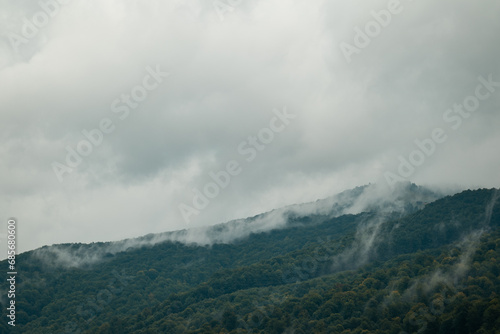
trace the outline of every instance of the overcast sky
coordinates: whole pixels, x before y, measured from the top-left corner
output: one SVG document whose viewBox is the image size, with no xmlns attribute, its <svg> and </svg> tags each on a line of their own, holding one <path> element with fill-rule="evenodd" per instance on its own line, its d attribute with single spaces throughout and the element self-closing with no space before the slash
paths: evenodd
<svg viewBox="0 0 500 334">
<path fill-rule="evenodd" d="M 264 212 L 284 205 L 315 200 L 368 182 L 387 184 L 388 175 L 424 185 L 467 188 L 500 187 L 500 19 L 500 2 L 494 0 L 474 1 L 457 0 L 375 1 L 355 3 L 351 1 L 216 0 L 140 1 L 136 0 L 60 1 L 0 0 L 0 213 L 4 224 L 10 216 L 18 219 L 18 244 L 22 251 L 56 243 L 117 240 L 152 233 L 209 225 Z M 229 169 L 218 182 L 223 186 L 216 185 L 209 174 Z M 472 111 L 452 109 L 465 102 Z M 92 132 L 93 144 L 82 132 Z M 415 139 L 425 144 L 419 152 Z M 409 162 L 401 168 L 401 158 Z"/>
</svg>

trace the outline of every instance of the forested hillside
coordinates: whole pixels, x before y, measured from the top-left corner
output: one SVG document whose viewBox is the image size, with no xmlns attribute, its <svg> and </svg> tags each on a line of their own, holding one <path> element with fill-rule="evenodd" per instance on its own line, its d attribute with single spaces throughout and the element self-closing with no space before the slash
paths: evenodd
<svg viewBox="0 0 500 334">
<path fill-rule="evenodd" d="M 330 202 L 330 210 L 318 210 L 304 214 L 304 210 L 288 210 L 281 212 L 286 224 L 270 230 L 257 231 L 228 242 L 205 244 L 169 240 L 115 252 L 105 243 L 89 245 L 69 244 L 52 248 L 48 247 L 18 255 L 17 326 L 13 332 L 28 333 L 403 333 L 497 333 L 500 328 L 500 219 L 499 190 L 471 190 L 426 203 L 423 189 L 410 187 L 397 208 L 386 203 L 366 206 L 362 212 L 350 213 Z M 93 251 L 103 249 L 95 259 L 87 252 L 81 262 L 68 265 L 71 255 L 84 248 Z M 1 332 L 13 331 L 3 321 L 0 325 Z M 232 225 L 222 225 L 214 230 L 222 231 Z M 7 290 L 7 282 L 1 282 L 2 293 Z M 355 191 L 357 197 L 364 191 L 361 187 Z M 7 318 L 4 306 L 1 317 Z"/>
</svg>

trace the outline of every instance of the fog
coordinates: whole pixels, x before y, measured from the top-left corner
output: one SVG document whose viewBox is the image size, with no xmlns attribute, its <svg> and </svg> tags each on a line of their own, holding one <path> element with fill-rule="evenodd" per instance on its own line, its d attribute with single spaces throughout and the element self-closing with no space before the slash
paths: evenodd
<svg viewBox="0 0 500 334">
<path fill-rule="evenodd" d="M 408 183 L 401 183 L 394 190 L 389 191 L 386 185 L 372 184 L 346 191 L 326 199 L 313 202 L 289 206 L 278 209 L 249 218 L 236 220 L 208 227 L 200 227 L 156 234 L 151 234 L 138 238 L 133 238 L 115 242 L 72 245 L 55 245 L 38 249 L 32 254 L 47 264 L 74 267 L 90 264 L 100 261 L 107 254 L 114 254 L 143 247 L 150 247 L 163 242 L 179 242 L 186 245 L 195 245 L 208 246 L 218 243 L 230 243 L 247 237 L 251 234 L 264 232 L 289 227 L 289 217 L 304 217 L 310 215 L 322 215 L 324 220 L 347 214 L 356 214 L 368 211 L 377 211 L 377 218 L 361 224 L 358 229 L 355 243 L 350 250 L 338 258 L 339 265 L 347 263 L 358 265 L 366 264 L 374 247 L 379 240 L 378 231 L 389 213 L 397 213 L 404 214 L 410 205 L 421 206 L 425 202 L 429 202 L 439 198 L 439 195 L 427 189 Z"/>
</svg>

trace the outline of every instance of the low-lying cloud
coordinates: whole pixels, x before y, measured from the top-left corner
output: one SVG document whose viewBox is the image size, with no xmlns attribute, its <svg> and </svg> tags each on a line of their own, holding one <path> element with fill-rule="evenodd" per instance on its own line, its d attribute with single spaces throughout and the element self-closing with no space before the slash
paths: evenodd
<svg viewBox="0 0 500 334">
<path fill-rule="evenodd" d="M 356 214 L 368 211 L 377 211 L 377 218 L 361 224 L 356 235 L 356 240 L 350 251 L 340 255 L 338 262 L 345 263 L 349 262 L 361 265 L 367 262 L 379 238 L 378 233 L 380 227 L 386 220 L 387 215 L 394 212 L 402 214 L 407 210 L 409 205 L 421 206 L 423 202 L 437 199 L 438 195 L 428 190 L 408 183 L 398 185 L 397 190 L 392 192 L 390 196 L 384 198 L 388 193 L 379 189 L 387 186 L 373 184 L 347 191 L 323 200 L 281 208 L 249 218 L 234 220 L 229 222 L 208 227 L 200 227 L 156 234 L 114 242 L 74 245 L 56 245 L 35 250 L 32 254 L 50 265 L 60 265 L 68 267 L 85 265 L 97 262 L 107 255 L 113 255 L 118 253 L 143 247 L 150 247 L 163 242 L 179 242 L 186 245 L 195 245 L 208 246 L 219 243 L 231 243 L 247 237 L 251 234 L 264 232 L 289 227 L 289 217 L 302 217 L 310 215 L 320 215 L 325 220 L 347 214 Z"/>
<path fill-rule="evenodd" d="M 363 30 L 376 14 L 388 8 L 388 2 L 380 0 L 359 4 L 346 1 L 296 1 L 266 0 L 244 1 L 223 14 L 223 21 L 212 1 L 58 0 L 27 1 L 0 0 L 0 176 L 0 202 L 3 222 L 13 216 L 18 218 L 20 252 L 57 243 L 120 240 L 147 234 L 207 226 L 251 216 L 296 203 L 311 202 L 363 184 L 385 182 L 384 172 L 397 170 L 401 154 L 406 157 L 415 149 L 414 141 L 426 139 L 436 127 L 443 127 L 443 114 L 474 91 L 479 75 L 500 82 L 498 30 L 500 2 L 493 0 L 400 1 L 401 11 L 347 63 L 341 48 L 342 42 L 355 42 L 357 27 Z M 454 131 L 447 132 L 448 138 L 405 180 L 428 186 L 452 186 L 460 188 L 499 187 L 500 143 L 500 94 L 494 93 Z M 267 126 L 273 110 L 285 106 L 297 119 L 258 155 L 188 226 L 179 212 L 178 205 L 192 201 L 192 189 L 200 189 L 210 181 L 210 172 L 224 170 L 226 163 L 238 157 L 238 144 Z M 81 130 L 94 130 L 105 117 L 119 125 L 60 183 L 51 163 L 65 159 L 68 147 L 75 148 L 85 137 Z M 162 84 L 131 110 L 125 123 L 112 110 L 113 102 L 142 84 L 147 66 L 171 73 Z M 11 44 L 14 34 L 23 38 L 20 44 Z"/>
</svg>

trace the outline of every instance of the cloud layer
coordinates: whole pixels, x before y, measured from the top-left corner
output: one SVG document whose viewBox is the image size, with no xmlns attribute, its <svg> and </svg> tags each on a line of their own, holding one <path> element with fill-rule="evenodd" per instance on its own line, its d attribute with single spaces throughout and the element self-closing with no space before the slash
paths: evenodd
<svg viewBox="0 0 500 334">
<path fill-rule="evenodd" d="M 150 1 L 146 3 L 133 0 L 83 1 L 24 1 L 0 0 L 0 210 L 4 222 L 11 216 L 18 218 L 18 240 L 21 251 L 53 243 L 117 240 L 152 233 L 203 226 L 249 216 L 286 205 L 315 200 L 367 182 L 385 182 L 384 172 L 397 173 L 401 157 L 408 159 L 417 146 L 414 141 L 430 138 L 433 129 L 441 128 L 448 137 L 406 179 L 421 184 L 443 187 L 499 187 L 500 86 L 454 130 L 442 115 L 474 93 L 480 76 L 500 82 L 498 35 L 500 3 L 490 0 L 475 4 L 468 1 L 400 1 L 400 11 L 348 61 L 339 46 L 344 42 L 356 46 L 357 27 L 362 30 L 389 6 L 386 0 L 360 5 L 342 1 L 232 1 Z M 98 129 L 103 119 L 112 120 L 114 127 L 81 163 L 59 181 L 53 169 L 54 161 L 66 165 L 67 147 L 74 149 L 86 138 L 81 131 Z M 222 190 L 186 222 L 178 209 L 181 202 L 194 207 L 195 189 L 203 193 L 205 185 L 215 182 L 209 175 L 226 169 L 229 161 L 236 161 L 242 169 Z M 143 99 L 140 94 L 150 67 L 170 74 Z M 285 109 L 296 117 L 268 141 L 275 111 Z M 251 162 L 238 148 L 244 143 L 256 150 Z M 130 111 L 125 119 L 112 106 L 116 100 Z"/>
</svg>

